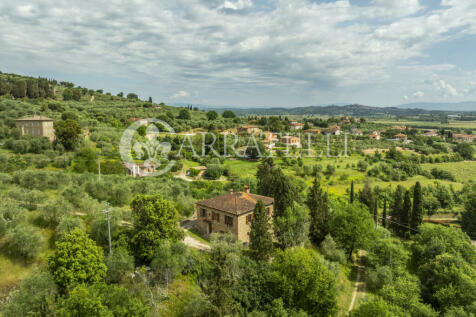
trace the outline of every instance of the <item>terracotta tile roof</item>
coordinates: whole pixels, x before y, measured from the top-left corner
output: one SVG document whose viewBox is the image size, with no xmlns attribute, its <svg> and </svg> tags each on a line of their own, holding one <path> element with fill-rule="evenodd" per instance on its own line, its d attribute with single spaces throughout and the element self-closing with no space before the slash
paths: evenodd
<svg viewBox="0 0 476 317">
<path fill-rule="evenodd" d="M 308 130 L 304 130 L 303 133 L 313 133 L 317 134 L 321 133 L 321 130 L 319 129 L 306 129 Z"/>
<path fill-rule="evenodd" d="M 262 200 L 265 205 L 267 206 L 274 203 L 274 199 L 270 197 L 263 196 L 249 193 L 241 192 L 234 192 L 197 202 L 197 206 L 198 205 L 218 210 L 237 215 L 243 214 L 253 210 L 258 200 Z"/>
<path fill-rule="evenodd" d="M 45 116 L 39 115 L 34 115 L 34 116 L 22 118 L 21 119 L 17 119 L 17 121 L 52 121 L 54 120 L 50 118 Z"/>
</svg>

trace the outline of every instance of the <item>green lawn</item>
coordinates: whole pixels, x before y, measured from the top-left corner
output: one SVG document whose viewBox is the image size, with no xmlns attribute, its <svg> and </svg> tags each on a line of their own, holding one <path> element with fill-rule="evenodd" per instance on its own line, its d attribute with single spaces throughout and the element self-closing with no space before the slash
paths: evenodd
<svg viewBox="0 0 476 317">
<path fill-rule="evenodd" d="M 432 168 L 436 168 L 448 171 L 452 173 L 455 178 L 458 182 L 464 182 L 472 180 L 476 180 L 476 161 L 465 161 L 461 162 L 457 162 L 439 163 L 431 164 L 429 163 L 421 165 L 424 170 L 431 170 Z"/>
</svg>

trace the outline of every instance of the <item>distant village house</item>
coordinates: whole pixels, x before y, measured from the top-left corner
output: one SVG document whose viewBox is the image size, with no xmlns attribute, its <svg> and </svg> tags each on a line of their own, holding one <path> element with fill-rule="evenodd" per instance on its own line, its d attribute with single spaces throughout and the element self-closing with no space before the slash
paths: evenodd
<svg viewBox="0 0 476 317">
<path fill-rule="evenodd" d="M 434 137 L 438 136 L 438 133 L 435 131 L 430 131 L 426 132 L 422 135 L 429 137 Z"/>
<path fill-rule="evenodd" d="M 369 136 L 370 136 L 370 139 L 380 140 L 381 136 L 380 131 L 372 131 Z"/>
<path fill-rule="evenodd" d="M 394 140 L 397 141 L 407 141 L 407 136 L 405 134 L 399 133 L 400 134 L 396 134 L 394 137 Z"/>
<path fill-rule="evenodd" d="M 476 138 L 476 135 L 458 134 L 453 134 L 453 139 L 459 141 L 470 143 L 475 142 Z"/>
<path fill-rule="evenodd" d="M 295 122 L 291 122 L 290 125 L 290 130 L 294 131 L 298 130 L 302 130 L 304 126 L 304 124 L 303 123 Z"/>
<path fill-rule="evenodd" d="M 362 130 L 355 128 L 351 128 L 351 130 L 350 131 L 352 135 L 360 136 L 364 135 L 363 134 Z"/>
<path fill-rule="evenodd" d="M 125 163 L 124 166 L 126 169 L 126 174 L 135 177 L 145 177 L 156 171 L 156 167 L 154 164 L 138 163 Z"/>
<path fill-rule="evenodd" d="M 280 141 L 288 146 L 294 146 L 298 147 L 301 145 L 300 138 L 295 136 L 283 136 Z"/>
<path fill-rule="evenodd" d="M 320 129 L 316 129 L 312 128 L 314 129 L 308 129 L 301 131 L 305 134 L 320 134 L 321 132 L 321 130 Z"/>
<path fill-rule="evenodd" d="M 340 135 L 341 131 L 339 126 L 335 125 L 321 130 L 322 133 L 325 134 Z"/>
<path fill-rule="evenodd" d="M 245 125 L 238 127 L 237 132 L 240 134 L 258 134 L 262 131 L 257 126 L 253 125 Z"/>
</svg>

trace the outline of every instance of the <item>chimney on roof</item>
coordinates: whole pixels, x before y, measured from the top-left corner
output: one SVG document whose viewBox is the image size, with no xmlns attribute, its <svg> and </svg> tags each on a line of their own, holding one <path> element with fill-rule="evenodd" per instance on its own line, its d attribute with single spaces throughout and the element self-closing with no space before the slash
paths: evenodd
<svg viewBox="0 0 476 317">
<path fill-rule="evenodd" d="M 250 193 L 250 190 L 248 185 L 245 185 L 244 188 L 244 192 L 248 194 Z"/>
<path fill-rule="evenodd" d="M 233 194 L 233 190 L 231 187 L 229 190 L 229 194 L 232 195 Z"/>
</svg>

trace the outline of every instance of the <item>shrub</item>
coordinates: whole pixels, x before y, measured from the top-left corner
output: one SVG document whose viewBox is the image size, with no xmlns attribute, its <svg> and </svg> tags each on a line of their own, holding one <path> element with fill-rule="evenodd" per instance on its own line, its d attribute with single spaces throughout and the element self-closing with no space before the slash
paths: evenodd
<svg viewBox="0 0 476 317">
<path fill-rule="evenodd" d="M 21 224 L 7 231 L 6 235 L 5 244 L 7 252 L 9 255 L 22 258 L 26 260 L 30 260 L 36 257 L 40 253 L 44 246 L 45 241 L 42 235 L 33 227 L 29 225 L 25 224 Z"/>
<path fill-rule="evenodd" d="M 56 241 L 60 240 L 66 235 L 70 233 L 75 229 L 78 228 L 82 231 L 85 231 L 84 223 L 83 222 L 80 218 L 71 216 L 67 216 L 62 218 L 56 228 L 54 237 Z"/>
<path fill-rule="evenodd" d="M 325 239 L 321 244 L 320 249 L 321 254 L 329 261 L 336 262 L 343 264 L 346 262 L 346 257 L 345 252 L 341 249 L 339 249 L 336 243 L 330 235 L 327 235 Z"/>
<path fill-rule="evenodd" d="M 72 213 L 73 211 L 73 206 L 67 201 L 63 198 L 60 198 L 55 201 L 47 204 L 40 209 L 40 213 L 39 217 L 40 223 L 44 226 L 55 228 L 60 222 L 63 217 Z"/>
<path fill-rule="evenodd" d="M 32 316 L 54 316 L 54 307 L 55 297 L 57 293 L 57 287 L 51 275 L 46 272 L 40 272 L 32 275 L 21 281 L 19 289 L 11 293 L 8 298 L 7 303 L 2 311 L 3 317 Z"/>
</svg>

